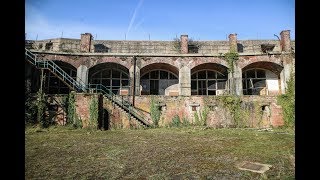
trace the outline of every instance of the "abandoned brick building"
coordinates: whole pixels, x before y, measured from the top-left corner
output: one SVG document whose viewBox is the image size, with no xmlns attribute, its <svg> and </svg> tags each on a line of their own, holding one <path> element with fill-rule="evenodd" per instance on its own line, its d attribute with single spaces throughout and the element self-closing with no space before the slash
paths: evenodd
<svg viewBox="0 0 320 180">
<path fill-rule="evenodd" d="M 209 108 L 206 122 L 206 126 L 217 127 L 225 127 L 230 126 L 234 123 L 231 115 L 226 108 L 219 104 L 219 97 L 227 95 L 236 95 L 240 97 L 242 106 L 250 109 L 250 104 L 256 103 L 262 115 L 259 122 L 254 113 L 248 115 L 246 123 L 247 127 L 261 127 L 280 126 L 284 123 L 281 106 L 276 102 L 276 96 L 285 93 L 288 80 L 294 68 L 295 56 L 295 42 L 290 39 L 290 30 L 285 30 L 280 33 L 280 38 L 273 40 L 237 40 L 237 34 L 229 34 L 229 41 L 193 41 L 188 39 L 188 35 L 181 35 L 179 40 L 167 41 L 94 40 L 90 33 L 81 34 L 81 39 L 60 38 L 34 41 L 26 39 L 26 53 L 25 82 L 31 93 L 38 92 L 40 85 L 41 69 L 44 69 L 45 78 L 43 89 L 46 94 L 50 95 L 52 108 L 55 112 L 53 120 L 60 124 L 64 124 L 66 120 L 66 114 L 63 106 L 58 106 L 62 96 L 66 96 L 71 91 L 76 91 L 76 112 L 85 124 L 89 117 L 89 99 L 94 98 L 99 99 L 99 108 L 102 113 L 101 120 L 106 128 L 115 127 L 138 127 L 142 125 L 147 126 L 153 123 L 150 117 L 150 102 L 152 97 L 156 98 L 157 104 L 161 112 L 160 125 L 165 125 L 171 122 L 173 116 L 178 115 L 181 119 L 186 119 L 192 123 L 196 120 L 195 113 L 201 114 L 205 107 Z M 225 58 L 225 54 L 233 50 L 238 53 L 238 60 L 230 63 Z M 95 93 L 101 91 L 104 96 Z"/>
</svg>

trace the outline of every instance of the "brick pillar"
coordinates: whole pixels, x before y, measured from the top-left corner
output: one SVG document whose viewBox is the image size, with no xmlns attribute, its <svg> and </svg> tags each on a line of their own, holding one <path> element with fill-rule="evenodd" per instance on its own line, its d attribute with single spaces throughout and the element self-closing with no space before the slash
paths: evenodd
<svg viewBox="0 0 320 180">
<path fill-rule="evenodd" d="M 179 95 L 182 96 L 191 96 L 191 71 L 189 67 L 187 66 L 181 66 L 179 70 Z"/>
<path fill-rule="evenodd" d="M 281 51 L 290 52 L 291 50 L 291 45 L 290 34 L 290 30 L 283 30 L 283 32 L 282 30 L 280 34 L 281 38 L 280 42 L 281 50 Z"/>
<path fill-rule="evenodd" d="M 89 52 L 91 51 L 91 47 L 92 35 L 89 33 L 84 33 L 86 34 L 81 34 L 80 50 L 80 52 Z"/>
<path fill-rule="evenodd" d="M 86 66 L 82 65 L 80 65 L 77 69 L 77 80 L 76 78 L 77 82 L 81 83 L 80 82 L 84 85 L 87 85 L 88 83 L 88 68 Z"/>
<path fill-rule="evenodd" d="M 187 54 L 188 52 L 188 35 L 182 35 L 180 36 L 181 44 L 181 53 L 183 54 Z"/>
<path fill-rule="evenodd" d="M 291 74 L 291 72 L 293 69 L 293 59 L 292 55 L 288 54 L 284 54 L 287 53 L 290 53 L 291 51 L 291 47 L 290 30 L 282 30 L 280 34 L 281 38 L 280 42 L 281 50 L 282 52 L 286 52 L 282 54 L 281 53 L 281 58 L 283 63 L 283 67 L 284 67 L 281 73 L 283 73 L 282 78 L 284 78 L 280 81 L 283 81 L 284 85 L 284 89 L 288 88 L 287 87 L 287 83 L 290 78 Z"/>
<path fill-rule="evenodd" d="M 229 42 L 230 52 L 238 52 L 237 47 L 237 34 L 236 33 L 234 34 L 229 34 L 228 38 L 229 36 Z"/>
</svg>

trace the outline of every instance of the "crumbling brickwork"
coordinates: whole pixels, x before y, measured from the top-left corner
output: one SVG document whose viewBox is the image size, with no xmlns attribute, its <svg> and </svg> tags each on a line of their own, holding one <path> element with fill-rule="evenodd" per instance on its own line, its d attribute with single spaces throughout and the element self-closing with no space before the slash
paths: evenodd
<svg viewBox="0 0 320 180">
<path fill-rule="evenodd" d="M 145 111 L 146 118 L 150 120 L 148 112 L 149 97 L 143 95 L 159 95 L 162 100 L 163 120 L 160 124 L 170 123 L 173 116 L 178 115 L 181 119 L 185 116 L 193 121 L 195 112 L 200 113 L 204 104 L 204 96 L 196 96 L 200 95 L 215 96 L 230 94 L 241 96 L 244 100 L 245 106 L 251 107 L 250 102 L 245 102 L 248 95 L 260 96 L 264 99 L 273 98 L 280 94 L 284 94 L 295 60 L 293 52 L 295 51 L 295 42 L 290 39 L 290 30 L 285 30 L 280 33 L 281 39 L 259 40 L 238 40 L 236 33 L 229 35 L 229 40 L 221 41 L 195 41 L 197 51 L 189 52 L 188 35 L 180 35 L 180 50 L 175 47 L 175 41 L 153 41 L 93 40 L 91 33 L 81 34 L 81 39 L 73 39 L 61 38 L 37 41 L 28 41 L 26 45 L 31 51 L 37 55 L 37 60 L 51 60 L 60 64 L 68 65 L 78 76 L 75 80 L 90 84 L 100 83 L 109 88 L 117 95 L 132 95 L 135 80 L 136 105 Z M 256 122 L 257 117 L 251 116 L 249 126 L 256 127 L 279 126 L 283 124 L 281 107 L 275 104 L 274 99 L 266 104 L 261 104 L 262 118 L 261 122 Z M 210 107 L 208 125 L 214 127 L 232 126 L 231 115 L 226 109 L 220 105 Z M 116 128 L 120 123 L 122 127 L 132 127 L 136 126 L 128 115 L 118 107 L 105 102 L 104 106 L 110 111 L 110 121 Z M 85 98 L 78 99 L 78 110 L 82 119 L 87 119 L 89 115 L 85 111 L 87 106 Z M 236 62 L 230 63 L 223 55 L 233 49 L 239 53 Z M 29 84 L 34 77 L 29 69 L 26 80 Z M 262 47 L 269 47 L 268 52 Z M 40 73 L 34 73 L 36 77 Z M 212 104 L 216 104 L 213 99 Z"/>
<path fill-rule="evenodd" d="M 89 52 L 91 51 L 91 47 L 92 35 L 89 33 L 84 33 L 86 34 L 81 34 L 81 38 L 80 51 L 83 52 Z"/>
</svg>

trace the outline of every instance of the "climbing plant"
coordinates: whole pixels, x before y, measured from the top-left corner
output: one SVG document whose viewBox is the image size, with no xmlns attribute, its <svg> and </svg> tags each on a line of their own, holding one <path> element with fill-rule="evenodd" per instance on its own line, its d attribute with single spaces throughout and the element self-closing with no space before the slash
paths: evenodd
<svg viewBox="0 0 320 180">
<path fill-rule="evenodd" d="M 285 123 L 285 126 L 293 128 L 295 125 L 295 75 L 292 70 L 291 73 L 291 75 L 289 80 L 287 82 L 286 94 L 278 95 L 277 99 L 277 103 L 281 105 L 283 110 L 283 115 Z"/>
<path fill-rule="evenodd" d="M 81 119 L 78 118 L 76 113 L 75 104 L 75 94 L 73 91 L 69 93 L 68 101 L 67 116 L 67 124 L 72 124 L 74 128 L 78 128 L 83 126 L 82 125 Z"/>
<path fill-rule="evenodd" d="M 90 111 L 90 118 L 89 125 L 92 127 L 98 127 L 98 101 L 97 99 L 93 97 L 90 102 L 89 113 Z"/>
<path fill-rule="evenodd" d="M 233 73 L 234 71 L 234 62 L 238 60 L 239 59 L 239 55 L 238 53 L 234 51 L 230 51 L 230 52 L 224 54 L 224 58 L 227 62 L 229 66 L 228 71 L 229 72 Z"/>
<path fill-rule="evenodd" d="M 157 102 L 153 96 L 152 95 L 151 100 L 150 104 L 151 104 L 150 108 L 150 112 L 151 118 L 153 122 L 154 127 L 158 127 L 161 114 L 161 112 Z"/>
<path fill-rule="evenodd" d="M 169 126 L 172 127 L 180 127 L 181 121 L 180 122 L 180 118 L 177 114 L 175 115 L 174 115 L 171 122 Z"/>
<path fill-rule="evenodd" d="M 224 107 L 228 109 L 231 115 L 233 120 L 234 120 L 234 125 L 237 127 L 243 127 L 245 123 L 243 121 L 244 119 L 243 114 L 243 110 L 241 107 L 241 99 L 237 96 L 220 96 L 216 98 L 220 101 Z"/>
<path fill-rule="evenodd" d="M 41 127 L 44 128 L 48 127 L 49 125 L 49 120 L 50 119 L 46 118 L 45 114 L 47 110 L 47 107 L 45 97 L 45 93 L 41 90 L 40 89 L 37 93 L 37 99 L 36 103 L 37 111 L 37 123 L 40 123 Z"/>
</svg>

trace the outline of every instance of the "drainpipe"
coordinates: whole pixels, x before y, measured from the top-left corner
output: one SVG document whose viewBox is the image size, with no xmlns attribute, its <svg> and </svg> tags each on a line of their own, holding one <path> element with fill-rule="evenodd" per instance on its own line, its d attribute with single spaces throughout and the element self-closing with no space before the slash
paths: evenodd
<svg viewBox="0 0 320 180">
<path fill-rule="evenodd" d="M 136 86 L 136 56 L 133 56 L 134 70 L 133 74 L 134 72 L 133 84 L 133 99 L 132 104 L 134 108 L 135 104 L 135 100 Z"/>
</svg>

